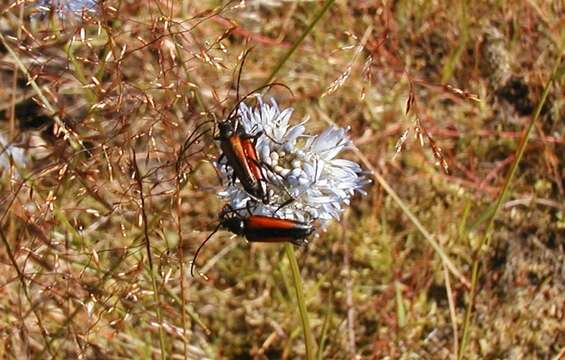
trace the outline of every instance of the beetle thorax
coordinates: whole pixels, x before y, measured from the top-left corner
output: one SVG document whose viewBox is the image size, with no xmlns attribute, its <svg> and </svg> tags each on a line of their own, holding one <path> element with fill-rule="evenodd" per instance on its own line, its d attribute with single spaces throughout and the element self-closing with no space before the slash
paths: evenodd
<svg viewBox="0 0 565 360">
<path fill-rule="evenodd" d="M 244 220 L 238 217 L 232 217 L 228 218 L 221 219 L 222 223 L 222 227 L 226 228 L 227 229 L 233 233 L 239 235 L 244 235 L 245 231 L 245 224 Z"/>
<path fill-rule="evenodd" d="M 234 129 L 233 124 L 229 121 L 225 121 L 218 123 L 218 126 L 221 138 L 226 138 L 230 137 L 235 134 L 234 133 Z"/>
</svg>

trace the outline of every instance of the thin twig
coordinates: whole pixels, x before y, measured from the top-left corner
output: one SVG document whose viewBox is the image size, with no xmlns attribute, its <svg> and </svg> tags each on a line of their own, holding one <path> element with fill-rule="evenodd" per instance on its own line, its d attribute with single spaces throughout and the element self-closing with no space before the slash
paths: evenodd
<svg viewBox="0 0 565 360">
<path fill-rule="evenodd" d="M 165 337 L 164 333 L 162 316 L 160 308 L 160 300 L 154 268 L 149 234 L 149 230 L 145 204 L 145 199 L 143 191 L 143 182 L 137 163 L 135 151 L 132 148 L 132 163 L 135 173 L 135 177 L 138 186 L 141 205 L 141 211 L 143 226 L 143 232 L 148 259 L 150 275 L 152 283 L 156 314 L 159 324 L 159 335 L 161 360 L 165 360 L 166 356 Z"/>
<path fill-rule="evenodd" d="M 356 354 L 356 347 L 355 324 L 355 309 L 353 305 L 352 284 L 351 270 L 350 265 L 350 253 L 347 247 L 347 242 L 344 241 L 344 267 L 346 279 L 345 287 L 346 289 L 347 322 L 348 335 L 349 349 L 351 358 L 354 358 Z"/>
<path fill-rule="evenodd" d="M 16 95 L 16 91 L 18 80 L 18 66 L 14 63 L 14 69 L 12 83 L 12 90 L 10 108 L 10 121 L 9 128 L 10 132 L 9 133 L 11 138 L 14 138 L 15 134 L 15 117 Z M 20 4 L 18 23 L 17 38 L 20 39 L 22 30 L 23 23 L 24 7 L 24 3 L 23 0 Z"/>
<path fill-rule="evenodd" d="M 52 357 L 56 356 L 51 346 L 51 342 L 48 338 L 48 334 L 38 313 L 34 305 L 30 294 L 28 290 L 27 285 L 25 281 L 25 277 L 18 265 L 9 243 L 5 236 L 3 230 L 2 232 L 0 228 L 0 237 L 6 249 L 9 259 L 17 273 L 25 296 L 30 305 L 31 309 L 35 316 L 43 338 L 45 342 L 47 350 Z"/>
<path fill-rule="evenodd" d="M 560 351 L 553 359 L 554 360 L 559 360 L 563 358 L 564 356 L 565 358 L 565 347 L 563 347 Z"/>
<path fill-rule="evenodd" d="M 449 271 L 443 263 L 444 277 L 450 314 L 453 332 L 453 337 L 454 341 L 453 346 L 453 352 L 454 356 L 457 356 L 458 352 L 459 345 L 458 341 L 459 341 L 458 333 L 457 320 L 455 306 L 455 302 L 453 296 L 453 292 L 451 287 L 449 275 Z"/>
<path fill-rule="evenodd" d="M 239 243 L 235 241 L 231 242 L 227 245 L 222 248 L 222 249 L 209 259 L 207 261 L 201 268 L 199 272 L 203 273 L 201 274 L 206 274 L 210 269 L 214 267 L 215 264 L 219 261 L 231 251 L 237 247 Z"/>
<path fill-rule="evenodd" d="M 180 181 L 180 175 L 177 170 L 175 198 L 176 209 L 177 225 L 178 249 L 178 254 L 180 270 L 180 278 L 179 276 L 181 299 L 181 319 L 183 334 L 183 349 L 184 359 L 187 359 L 188 348 L 187 350 L 189 340 L 187 332 L 186 321 L 186 316 L 185 312 L 186 306 L 185 289 L 184 278 L 185 280 L 184 259 L 182 240 L 181 213 Z"/>
</svg>

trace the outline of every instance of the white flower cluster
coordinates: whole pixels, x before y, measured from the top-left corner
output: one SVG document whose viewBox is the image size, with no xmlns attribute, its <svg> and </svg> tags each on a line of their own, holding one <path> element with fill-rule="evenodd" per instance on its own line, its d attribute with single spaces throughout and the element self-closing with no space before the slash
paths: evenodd
<svg viewBox="0 0 565 360">
<path fill-rule="evenodd" d="M 349 160 L 336 158 L 339 153 L 350 145 L 346 129 L 331 126 L 318 135 L 306 135 L 305 120 L 295 125 L 290 125 L 290 119 L 293 112 L 292 108 L 281 110 L 273 98 L 268 104 L 258 96 L 258 107 L 249 107 L 243 103 L 239 106 L 237 116 L 238 126 L 242 126 L 246 133 L 252 135 L 262 133 L 256 140 L 256 149 L 261 167 L 268 183 L 269 199 L 268 205 L 252 199 L 239 182 L 226 181 L 226 189 L 218 195 L 227 199 L 232 209 L 243 209 L 238 212 L 243 216 L 251 210 L 252 214 L 270 216 L 305 222 L 318 221 L 323 228 L 331 219 L 338 219 L 355 191 L 364 193 L 363 188 L 369 181 L 358 164 Z M 231 179 L 232 171 L 230 167 L 223 164 L 217 164 L 218 169 L 225 179 Z"/>
<path fill-rule="evenodd" d="M 13 163 L 19 166 L 24 166 L 26 162 L 24 150 L 9 143 L 0 132 L 0 174 L 4 171 L 9 169 L 10 165 Z"/>
<path fill-rule="evenodd" d="M 96 13 L 99 0 L 38 0 L 35 5 L 35 7 L 39 12 L 41 14 L 46 14 L 50 12 L 50 11 L 54 11 L 58 16 L 62 18 L 68 15 L 80 17 L 84 13 L 91 13 L 89 14 Z"/>
</svg>

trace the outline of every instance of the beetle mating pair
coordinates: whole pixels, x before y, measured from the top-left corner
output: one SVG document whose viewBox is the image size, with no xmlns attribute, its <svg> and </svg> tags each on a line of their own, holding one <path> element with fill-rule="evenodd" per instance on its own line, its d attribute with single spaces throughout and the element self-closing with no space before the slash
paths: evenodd
<svg viewBox="0 0 565 360">
<path fill-rule="evenodd" d="M 227 205 L 220 213 L 218 226 L 204 241 L 196 251 L 191 267 L 192 274 L 198 254 L 207 241 L 221 228 L 226 229 L 237 235 L 244 236 L 251 242 L 289 242 L 299 246 L 306 243 L 305 239 L 314 232 L 313 226 L 304 222 L 276 217 L 273 215 L 280 209 L 294 200 L 285 188 L 285 192 L 289 195 L 289 200 L 281 204 L 275 204 L 279 206 L 271 216 L 253 214 L 250 204 L 260 202 L 267 205 L 271 203 L 267 177 L 264 170 L 268 165 L 260 162 L 256 148 L 256 143 L 259 137 L 268 136 L 261 131 L 251 134 L 247 133 L 239 120 L 237 113 L 242 102 L 254 93 L 259 90 L 278 85 L 288 88 L 283 84 L 275 83 L 268 84 L 259 88 L 239 99 L 239 82 L 241 75 L 241 68 L 240 68 L 237 85 L 237 96 L 238 100 L 225 121 L 218 123 L 218 134 L 215 138 L 219 143 L 222 154 L 217 163 L 232 169 L 232 182 L 238 181 L 250 198 L 247 203 L 247 209 L 248 215 L 242 215 L 236 210 Z M 242 61 L 242 67 L 248 51 Z"/>
<path fill-rule="evenodd" d="M 314 227 L 307 223 L 299 221 L 271 216 L 253 214 L 249 204 L 255 201 L 261 201 L 265 204 L 269 204 L 269 192 L 267 180 L 257 154 L 255 144 L 258 137 L 262 135 L 261 131 L 253 135 L 246 133 L 236 120 L 226 120 L 218 125 L 220 135 L 216 138 L 220 143 L 222 153 L 220 160 L 225 157 L 225 166 L 230 166 L 233 172 L 232 181 L 238 180 L 244 189 L 252 199 L 248 202 L 247 211 L 248 215 L 242 215 L 237 211 L 242 209 L 234 209 L 227 204 L 220 213 L 218 225 L 210 235 L 204 240 L 195 253 L 191 266 L 191 275 L 193 275 L 195 263 L 201 249 L 214 234 L 221 228 L 228 230 L 237 235 L 243 236 L 250 242 L 276 243 L 287 242 L 300 246 L 307 243 L 306 238 L 314 232 Z"/>
</svg>

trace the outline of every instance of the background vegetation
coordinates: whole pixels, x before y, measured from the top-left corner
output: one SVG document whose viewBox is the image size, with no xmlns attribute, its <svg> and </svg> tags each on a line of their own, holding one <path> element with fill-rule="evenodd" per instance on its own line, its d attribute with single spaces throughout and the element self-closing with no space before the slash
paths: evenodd
<svg viewBox="0 0 565 360">
<path fill-rule="evenodd" d="M 215 194 L 222 188 L 211 163 L 218 155 L 207 120 L 220 121 L 235 103 L 234 74 L 244 49 L 253 48 L 243 70 L 241 89 L 248 93 L 265 82 L 280 63 L 275 79 L 288 85 L 294 92 L 270 91 L 283 107 L 294 107 L 294 122 L 310 116 L 309 129 L 321 129 L 331 123 L 350 128 L 355 147 L 348 155 L 376 175 L 367 196 L 357 198 L 342 219 L 297 252 L 311 325 L 319 358 L 429 358 L 556 359 L 564 354 L 565 261 L 563 67 L 559 67 L 565 44 L 563 1 L 336 1 L 321 15 L 322 1 L 117 1 L 104 1 L 94 14 L 42 14 L 31 2 L 2 2 L 0 24 L 0 124 L 3 140 L 0 149 L 0 358 L 159 358 L 163 353 L 172 358 L 304 358 L 305 346 L 290 270 L 281 245 L 250 245 L 221 231 L 202 253 L 200 270 L 207 276 L 191 278 L 188 267 L 196 248 L 216 224 L 222 204 Z M 512 179 L 507 175 L 522 155 Z M 529 141 L 521 141 L 532 123 Z M 285 60 L 294 44 L 297 50 Z M 507 197 L 500 196 L 507 183 Z"/>
</svg>

